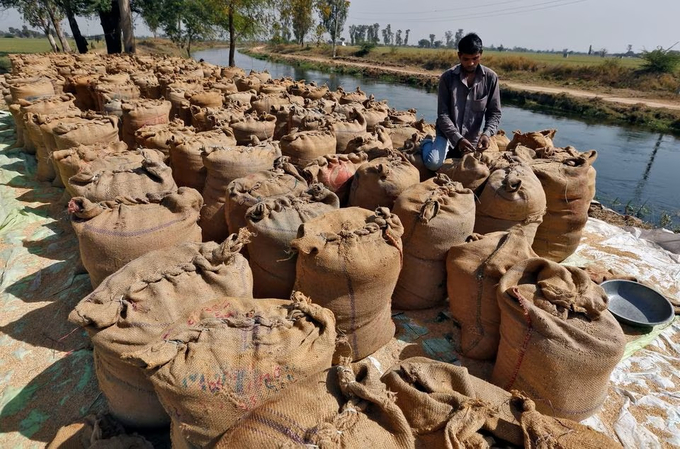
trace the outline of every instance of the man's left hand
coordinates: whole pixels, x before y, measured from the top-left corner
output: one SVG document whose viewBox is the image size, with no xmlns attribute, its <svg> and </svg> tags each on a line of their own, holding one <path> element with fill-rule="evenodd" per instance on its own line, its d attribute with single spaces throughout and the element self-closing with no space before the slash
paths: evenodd
<svg viewBox="0 0 680 449">
<path fill-rule="evenodd" d="M 477 149 L 481 151 L 483 151 L 489 148 L 490 144 L 490 138 L 486 134 L 482 134 L 477 144 Z"/>
</svg>

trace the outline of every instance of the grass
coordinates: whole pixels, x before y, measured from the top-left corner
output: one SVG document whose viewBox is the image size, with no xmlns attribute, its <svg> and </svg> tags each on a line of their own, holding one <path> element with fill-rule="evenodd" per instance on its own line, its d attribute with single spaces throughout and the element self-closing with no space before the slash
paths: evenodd
<svg viewBox="0 0 680 449">
<path fill-rule="evenodd" d="M 18 53 L 45 53 L 53 51 L 47 39 L 48 38 L 0 38 L 0 74 L 5 73 L 11 70 L 11 66 L 9 60 L 8 55 Z M 69 38 L 69 43 L 74 50 L 76 48 L 75 41 Z"/>
<path fill-rule="evenodd" d="M 644 70 L 644 60 L 640 58 L 605 58 L 595 55 L 571 55 L 565 59 L 561 54 L 543 53 L 484 51 L 483 63 L 498 72 L 503 80 L 555 86 L 563 86 L 599 92 L 625 91 L 621 95 L 631 97 L 643 95 L 658 98 L 677 98 L 677 93 L 680 89 L 680 71 L 676 70 L 672 73 L 656 74 Z M 412 47 L 374 47 L 367 53 L 357 46 L 338 47 L 338 56 L 345 60 L 366 62 L 385 66 L 412 67 L 435 71 L 443 71 L 457 63 L 457 52 L 452 49 L 427 49 Z M 311 46 L 301 50 L 299 46 L 279 45 L 271 49 L 282 54 L 302 53 L 309 55 L 329 56 L 330 52 L 329 45 Z"/>
</svg>

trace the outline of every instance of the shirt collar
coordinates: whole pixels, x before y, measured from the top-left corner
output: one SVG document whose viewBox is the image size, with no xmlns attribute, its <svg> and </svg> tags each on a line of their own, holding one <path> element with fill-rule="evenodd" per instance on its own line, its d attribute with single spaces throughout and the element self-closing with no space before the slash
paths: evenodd
<svg viewBox="0 0 680 449">
<path fill-rule="evenodd" d="M 484 78 L 487 74 L 485 66 L 481 64 L 479 64 L 477 68 L 477 72 L 481 73 L 481 74 Z M 457 64 L 457 65 L 453 67 L 453 73 L 459 76 L 462 70 L 461 67 L 461 64 Z"/>
</svg>

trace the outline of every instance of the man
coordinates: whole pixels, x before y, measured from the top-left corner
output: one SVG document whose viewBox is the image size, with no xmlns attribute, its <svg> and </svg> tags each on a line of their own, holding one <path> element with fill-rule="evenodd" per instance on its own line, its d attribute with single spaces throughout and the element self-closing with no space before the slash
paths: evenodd
<svg viewBox="0 0 680 449">
<path fill-rule="evenodd" d="M 460 63 L 447 71 L 440 78 L 438 93 L 437 137 L 433 140 L 429 136 L 422 142 L 422 157 L 427 168 L 434 171 L 440 168 L 449 151 L 453 149 L 452 156 L 459 157 L 466 153 L 485 150 L 489 147 L 490 139 L 497 131 L 501 116 L 500 94 L 497 73 L 480 64 L 483 51 L 482 41 L 474 32 L 463 37 L 458 44 L 458 55 Z M 479 134 L 484 121 L 484 128 L 480 137 Z"/>
</svg>

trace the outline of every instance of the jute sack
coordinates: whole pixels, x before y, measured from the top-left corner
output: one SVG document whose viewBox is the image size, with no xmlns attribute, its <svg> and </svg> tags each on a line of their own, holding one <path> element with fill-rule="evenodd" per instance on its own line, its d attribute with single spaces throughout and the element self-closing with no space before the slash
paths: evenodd
<svg viewBox="0 0 680 449">
<path fill-rule="evenodd" d="M 536 404 L 532 400 L 518 392 L 514 390 L 512 399 L 513 407 L 521 411 L 520 421 L 524 436 L 524 446 L 533 449 L 571 449 L 599 449 L 603 448 L 622 449 L 623 447 L 620 443 L 589 427 L 574 421 L 563 419 L 559 419 L 544 415 L 536 410 Z"/>
<path fill-rule="evenodd" d="M 44 135 L 41 129 L 43 122 L 49 118 L 55 116 L 49 115 L 49 116 L 28 112 L 25 116 L 26 132 L 28 139 L 34 144 L 37 164 L 36 171 L 36 178 L 40 181 L 52 181 L 57 177 L 56 167 L 51 158 L 54 147 L 54 143 L 53 138 L 50 144 L 46 143 Z M 81 112 L 74 107 L 56 116 L 76 115 Z"/>
<path fill-rule="evenodd" d="M 187 94 L 186 96 L 192 106 L 193 105 L 200 107 L 214 108 L 218 109 L 223 106 L 224 97 L 222 92 L 218 90 L 210 90 L 206 91 L 191 93 Z"/>
<path fill-rule="evenodd" d="M 203 163 L 207 171 L 206 181 L 202 193 L 205 203 L 199 223 L 203 231 L 204 241 L 213 240 L 219 242 L 229 235 L 229 230 L 226 220 L 225 204 L 227 200 L 229 183 L 236 179 L 261 171 L 273 168 L 275 159 L 280 156 L 280 150 L 277 142 L 265 142 L 247 146 L 217 146 L 203 147 L 202 152 Z"/>
<path fill-rule="evenodd" d="M 447 288 L 449 299 L 449 308 L 453 319 L 460 327 L 460 353 L 469 358 L 482 360 L 493 359 L 497 352 L 499 343 L 500 310 L 498 304 L 496 291 L 499 280 L 512 266 L 528 258 L 537 257 L 525 235 L 526 230 L 521 226 L 516 226 L 507 231 L 492 232 L 485 235 L 474 234 L 465 242 L 451 247 L 446 258 Z"/>
<path fill-rule="evenodd" d="M 185 126 L 182 120 L 176 119 L 171 122 L 166 124 L 152 125 L 146 125 L 135 131 L 135 138 L 136 148 L 142 148 L 155 149 L 160 151 L 164 154 L 165 162 L 169 164 L 170 158 L 170 148 L 173 142 L 183 140 L 186 138 L 191 138 L 195 136 L 194 128 Z"/>
<path fill-rule="evenodd" d="M 217 443 L 216 448 L 224 449 L 231 448 L 246 449 L 262 447 L 293 447 L 398 449 L 415 448 L 414 439 L 403 412 L 395 403 L 395 398 L 378 379 L 380 375 L 377 369 L 370 363 L 359 363 L 353 369 L 347 364 L 333 367 L 290 386 L 280 395 L 256 409 L 241 420 L 241 424 L 226 432 Z"/>
<path fill-rule="evenodd" d="M 121 354 L 137 351 L 161 337 L 165 328 L 201 304 L 225 296 L 252 297 L 252 276 L 248 263 L 240 253 L 248 238 L 247 232 L 232 236 L 220 245 L 213 243 L 186 243 L 150 252 L 134 260 L 109 277 L 78 304 L 68 317 L 71 322 L 85 328 L 92 340 L 99 362 L 96 367 L 100 388 L 106 397 L 112 414 L 126 425 L 133 427 L 159 427 L 169 424 L 170 418 L 159 402 L 152 385 L 142 369 L 123 360 Z"/>
<path fill-rule="evenodd" d="M 62 113 L 54 115 L 40 115 L 36 117 L 34 123 L 39 125 L 39 127 L 46 153 L 51 157 L 58 149 L 54 138 L 53 129 L 62 122 L 71 123 L 79 122 L 83 114 L 79 109 L 75 108 Z M 65 187 L 58 175 L 57 167 L 52 158 L 51 162 L 55 171 L 55 175 L 54 185 L 58 187 Z"/>
<path fill-rule="evenodd" d="M 222 78 L 229 80 L 233 80 L 238 77 L 245 77 L 245 71 L 239 67 L 220 67 L 221 72 L 220 73 Z"/>
<path fill-rule="evenodd" d="M 113 100 L 119 100 L 117 101 L 139 99 L 141 95 L 140 89 L 134 84 L 130 82 L 128 76 L 128 81 L 126 82 L 109 83 L 101 81 L 93 85 L 93 91 L 96 109 L 100 112 L 104 112 L 106 103 Z"/>
<path fill-rule="evenodd" d="M 365 118 L 362 113 L 353 108 L 353 110 L 348 121 L 335 121 L 332 125 L 332 129 L 336 137 L 336 153 L 344 153 L 346 152 L 349 141 L 359 136 L 363 136 L 367 135 L 367 127 Z"/>
<path fill-rule="evenodd" d="M 418 169 L 420 176 L 420 181 L 422 182 L 433 177 L 434 173 L 426 167 L 422 158 L 422 149 L 420 143 L 422 139 L 418 133 L 414 133 L 410 138 L 404 141 L 402 146 L 401 146 L 396 150 L 403 153 L 411 164 Z"/>
<path fill-rule="evenodd" d="M 540 182 L 530 167 L 524 164 L 512 164 L 504 168 L 497 169 L 491 173 L 479 197 L 476 212 L 475 233 L 485 234 L 490 232 L 507 230 L 517 224 L 525 225 L 527 239 L 532 243 L 537 229 L 546 210 L 546 196 Z"/>
<path fill-rule="evenodd" d="M 123 114 L 122 121 L 122 140 L 126 142 L 130 148 L 136 149 L 135 132 L 141 128 L 148 125 L 153 125 L 168 124 L 170 115 L 171 103 L 165 100 L 153 100 L 146 99 L 134 101 L 125 101 L 122 105 Z"/>
<path fill-rule="evenodd" d="M 178 186 L 185 186 L 190 187 L 202 192 L 205 185 L 205 180 L 207 173 L 201 153 L 202 148 L 216 146 L 232 146 L 236 145 L 236 141 L 231 131 L 227 129 L 222 129 L 196 133 L 194 136 L 188 135 L 175 135 L 170 137 L 170 164 L 173 168 L 172 175 Z"/>
<path fill-rule="evenodd" d="M 317 158 L 327 155 L 335 154 L 337 141 L 333 132 L 329 130 L 317 131 L 298 131 L 294 128 L 293 132 L 282 137 L 280 141 L 282 154 L 289 157 L 291 163 L 300 168 L 303 168 Z"/>
<path fill-rule="evenodd" d="M 408 188 L 420 182 L 420 175 L 418 169 L 411 164 L 402 153 L 393 153 L 388 156 L 374 159 L 358 168 L 356 172 L 351 186 L 348 205 L 355 206 L 371 210 L 377 207 L 384 207 L 391 208 L 399 195 Z"/>
<path fill-rule="evenodd" d="M 121 168 L 126 166 L 131 168 L 138 166 L 144 158 L 141 153 L 127 151 L 127 146 L 123 141 L 107 144 L 83 145 L 65 150 L 58 150 L 52 153 L 52 160 L 55 164 L 57 169 L 58 175 L 66 187 L 67 192 L 73 196 L 75 192 L 68 183 L 69 179 L 79 173 L 81 169 L 92 172 L 107 166 L 113 166 Z"/>
<path fill-rule="evenodd" d="M 38 115 L 67 113 L 67 111 L 77 109 L 74 104 L 74 97 L 71 93 L 62 95 L 46 97 L 33 101 L 29 101 L 21 99 L 18 102 L 24 137 L 24 151 L 30 154 L 37 154 L 38 162 L 40 166 L 40 160 L 45 158 L 45 152 L 43 138 L 38 124 L 35 119 Z M 43 162 L 48 169 L 50 166 Z M 49 179 L 38 179 L 44 181 Z"/>
<path fill-rule="evenodd" d="M 75 123 L 62 123 L 53 128 L 52 132 L 57 149 L 61 150 L 71 148 L 80 145 L 90 145 L 100 143 L 111 143 L 119 141 L 118 126 L 118 119 L 115 117 L 107 117 L 95 118 L 90 120 L 86 119 Z"/>
<path fill-rule="evenodd" d="M 511 402 L 512 395 L 498 387 L 469 374 L 467 368 L 429 359 L 424 357 L 413 357 L 400 362 L 388 370 L 381 378 L 391 393 L 396 394 L 396 403 L 403 412 L 415 436 L 417 447 L 440 449 L 448 449 L 474 447 L 489 447 L 483 440 L 479 431 L 483 430 L 490 433 L 496 438 L 517 446 L 523 446 L 523 434 L 521 426 L 515 416 L 519 416 L 520 412 Z"/>
<path fill-rule="evenodd" d="M 9 83 L 9 89 L 14 103 L 18 103 L 22 99 L 32 102 L 42 98 L 56 95 L 53 84 L 48 77 L 40 77 L 34 78 L 16 79 Z"/>
<path fill-rule="evenodd" d="M 406 141 L 411 139 L 414 134 L 416 134 L 420 138 L 426 137 L 412 124 L 401 124 L 393 123 L 389 117 L 380 124 L 382 125 L 385 129 L 393 144 L 393 149 L 397 149 L 403 147 Z"/>
<path fill-rule="evenodd" d="M 201 242 L 201 231 L 197 224 L 199 214 L 203 201 L 199 193 L 194 189 L 182 187 L 176 193 L 160 194 L 149 194 L 145 198 L 119 197 L 112 201 L 93 203 L 82 197 L 74 197 L 67 206 L 71 216 L 71 222 L 79 242 L 80 255 L 84 266 L 90 275 L 92 285 L 95 289 L 106 277 L 115 272 L 128 262 L 142 255 L 154 250 L 187 242 Z"/>
<path fill-rule="evenodd" d="M 257 114 L 251 114 L 246 116 L 241 120 L 234 121 L 230 126 L 234 132 L 234 135 L 239 145 L 245 145 L 249 144 L 254 136 L 261 141 L 269 139 L 273 137 L 276 124 L 276 116 L 269 114 L 263 114 L 258 116 Z"/>
<path fill-rule="evenodd" d="M 391 213 L 387 207 L 379 208 L 374 212 L 355 207 L 350 207 L 329 212 L 300 226 L 297 239 L 292 242 L 292 247 L 298 251 L 295 288 L 308 295 L 317 303 L 332 310 L 335 315 L 339 332 L 347 336 L 351 346 L 354 361 L 368 356 L 390 341 L 394 334 L 395 326 L 391 318 L 391 297 L 398 278 L 402 263 L 402 248 L 401 239 L 403 228 L 398 216 Z"/>
<path fill-rule="evenodd" d="M 248 230 L 254 234 L 248 246 L 249 261 L 253 272 L 254 284 L 254 297 L 259 298 L 275 297 L 280 298 L 290 297 L 295 281 L 296 254 L 291 251 L 291 242 L 296 238 L 298 229 L 301 224 L 340 207 L 339 199 L 335 194 L 320 184 L 315 184 L 303 193 L 284 195 L 262 200 L 247 210 L 245 217 Z"/>
<path fill-rule="evenodd" d="M 84 167 L 75 175 L 68 179 L 69 191 L 74 196 L 82 196 L 93 202 L 107 201 L 112 200 L 119 196 L 127 197 L 139 195 L 139 192 L 152 193 L 160 193 L 172 191 L 176 191 L 177 187 L 172 177 L 170 168 L 162 162 L 163 154 L 155 150 L 142 150 L 143 160 L 138 165 L 131 167 L 126 160 L 122 167 L 109 165 L 105 167 L 92 166 L 88 169 Z"/>
<path fill-rule="evenodd" d="M 309 163 L 303 170 L 303 174 L 310 184 L 320 182 L 337 195 L 342 206 L 346 205 L 349 198 L 349 194 L 352 182 L 357 169 L 369 160 L 366 153 L 360 152 L 361 153 L 335 154 L 324 155 L 318 158 Z"/>
<path fill-rule="evenodd" d="M 248 90 L 243 92 L 240 91 L 236 93 L 225 94 L 225 105 L 237 105 L 244 106 L 250 109 L 251 105 L 251 99 L 257 95 L 257 92 L 254 90 Z"/>
<path fill-rule="evenodd" d="M 391 122 L 395 124 L 403 125 L 407 125 L 414 124 L 417 120 L 417 110 L 412 108 L 405 110 L 398 110 L 390 107 L 388 116 Z"/>
<path fill-rule="evenodd" d="M 289 84 L 285 83 L 280 80 L 270 80 L 261 86 L 260 91 L 261 94 L 279 94 L 288 92 Z"/>
<path fill-rule="evenodd" d="M 309 84 L 301 83 L 295 83 L 288 88 L 289 92 L 295 95 L 314 101 L 318 100 L 322 98 L 328 93 L 329 89 L 326 83 L 320 86 L 319 86 L 314 82 L 310 82 Z"/>
<path fill-rule="evenodd" d="M 385 103 L 373 102 L 367 99 L 366 105 L 366 109 L 362 112 L 366 120 L 367 128 L 367 132 L 373 132 L 380 123 L 387 119 L 389 107 Z"/>
<path fill-rule="evenodd" d="M 534 250 L 541 257 L 560 262 L 575 252 L 579 244 L 583 229 L 588 219 L 588 212 L 590 204 L 594 197 L 594 187 L 590 186 L 595 177 L 595 169 L 591 166 L 597 157 L 597 153 L 593 150 L 575 158 L 566 159 L 561 161 L 537 160 L 532 164 L 532 168 L 542 185 L 547 199 L 547 210 L 537 231 L 533 246 Z"/>
<path fill-rule="evenodd" d="M 26 132 L 22 114 L 21 113 L 19 104 L 8 104 L 8 109 L 13 119 L 15 126 L 16 140 L 12 147 L 23 148 L 26 144 L 27 136 L 25 136 Z M 29 152 L 31 149 L 30 144 L 29 146 Z"/>
<path fill-rule="evenodd" d="M 554 146 L 552 142 L 557 131 L 556 129 L 547 129 L 534 132 L 523 133 L 519 130 L 513 131 L 513 139 L 506 145 L 506 150 L 510 151 L 515 149 L 520 144 L 527 147 L 535 150 L 535 149 Z"/>
<path fill-rule="evenodd" d="M 261 93 L 251 99 L 251 105 L 253 110 L 259 114 L 267 113 L 271 113 L 272 109 L 278 110 L 280 106 L 292 104 L 290 95 L 284 92 L 285 93 L 271 93 L 269 94 Z"/>
<path fill-rule="evenodd" d="M 145 369 L 164 407 L 171 411 L 173 447 L 212 447 L 223 433 L 240 425 L 241 419 L 262 405 L 274 399 L 290 385 L 330 368 L 335 348 L 335 321 L 331 311 L 313 303 L 301 293 L 295 293 L 290 300 L 223 297 L 195 307 L 188 315 L 164 330 L 162 337 L 141 350 L 122 356 Z"/>
<path fill-rule="evenodd" d="M 357 102 L 357 103 L 361 103 L 367 100 L 366 94 L 357 86 L 356 90 L 352 91 L 346 92 L 341 88 L 338 88 L 338 91 L 342 94 L 338 100 L 340 104 L 345 104 Z"/>
<path fill-rule="evenodd" d="M 368 155 L 369 159 L 374 159 L 378 157 L 384 157 L 390 154 L 389 150 L 393 150 L 393 144 L 384 127 L 378 125 L 373 133 L 357 136 L 348 142 L 345 154 L 353 153 L 364 152 Z"/>
<path fill-rule="evenodd" d="M 250 75 L 245 77 L 235 78 L 234 80 L 239 92 L 243 92 L 254 91 L 258 93 L 262 83 L 257 77 Z"/>
<path fill-rule="evenodd" d="M 75 423 L 60 428 L 50 443 L 46 444 L 47 449 L 153 449 L 153 445 L 143 437 L 138 435 L 128 435 L 122 425 L 108 414 L 100 414 L 96 415 L 89 415 Z"/>
<path fill-rule="evenodd" d="M 450 248 L 463 242 L 472 233 L 474 225 L 475 198 L 472 191 L 463 187 L 460 183 L 451 181 L 446 175 L 439 174 L 436 178 L 408 187 L 396 200 L 392 210 L 394 214 L 398 215 L 404 227 L 402 241 L 404 248 L 403 266 L 392 297 L 393 308 L 408 310 L 428 308 L 441 305 L 447 296 L 446 277 L 446 256 Z"/>
<path fill-rule="evenodd" d="M 626 341 L 621 327 L 607 308 L 607 297 L 603 289 L 591 281 L 586 272 L 578 268 L 563 266 L 542 258 L 532 258 L 516 264 L 500 280 L 497 292 L 501 315 L 501 339 L 491 381 L 509 391 L 513 389 L 525 392 L 535 402 L 537 410 L 548 415 L 580 421 L 596 413 L 606 398 L 610 374 L 623 355 Z"/>
<path fill-rule="evenodd" d="M 99 77 L 95 74 L 85 74 L 81 75 L 77 75 L 71 78 L 70 79 L 70 83 L 73 87 L 75 91 L 76 100 L 76 104 L 82 111 L 92 110 L 96 110 L 96 100 L 91 86 Z"/>
<path fill-rule="evenodd" d="M 481 193 L 481 188 L 489 177 L 490 173 L 489 167 L 473 154 L 465 154 L 461 159 L 446 159 L 438 172 L 445 174 L 454 181 L 460 182 L 463 186 L 472 190 L 477 193 Z"/>
<path fill-rule="evenodd" d="M 247 226 L 245 215 L 247 210 L 259 202 L 265 199 L 288 194 L 298 194 L 308 189 L 308 184 L 293 165 L 287 162 L 287 158 L 280 158 L 275 161 L 273 169 L 250 174 L 250 175 L 232 181 L 227 188 L 228 195 L 225 210 L 226 219 L 229 229 L 236 231 Z"/>
<path fill-rule="evenodd" d="M 499 151 L 506 151 L 509 144 L 510 140 L 507 136 L 504 130 L 498 130 L 495 135 L 491 137 L 491 140 L 494 141 Z"/>
</svg>

